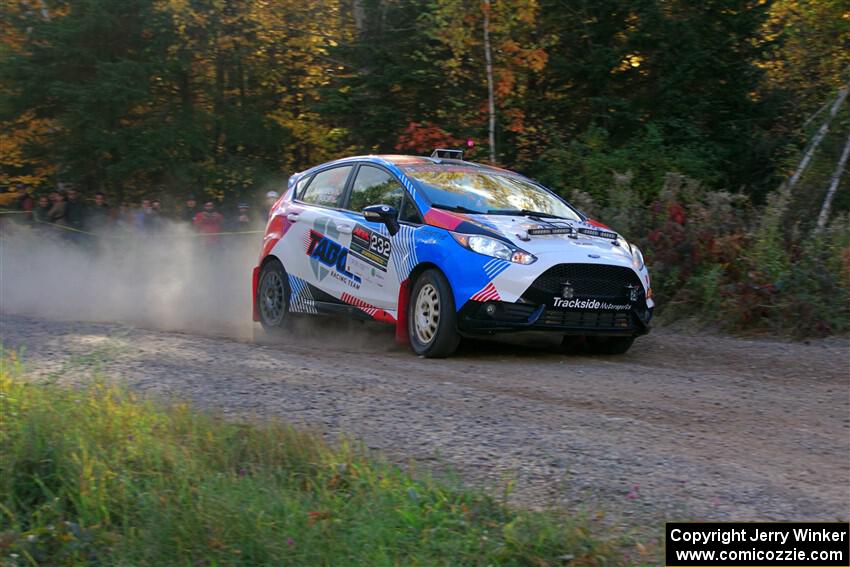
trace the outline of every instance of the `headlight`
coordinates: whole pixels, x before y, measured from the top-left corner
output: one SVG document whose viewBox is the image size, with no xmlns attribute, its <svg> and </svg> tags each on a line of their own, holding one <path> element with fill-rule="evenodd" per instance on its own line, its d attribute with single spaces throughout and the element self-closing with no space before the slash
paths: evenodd
<svg viewBox="0 0 850 567">
<path fill-rule="evenodd" d="M 535 262 L 537 258 L 532 254 L 491 237 L 450 232 L 450 233 L 457 242 L 466 248 L 480 254 L 497 258 L 516 263 L 527 265 Z"/>
<path fill-rule="evenodd" d="M 644 259 L 642 253 L 638 247 L 632 244 L 630 247 L 632 255 L 632 263 L 635 270 L 640 271 L 644 268 L 645 264 Z"/>
</svg>

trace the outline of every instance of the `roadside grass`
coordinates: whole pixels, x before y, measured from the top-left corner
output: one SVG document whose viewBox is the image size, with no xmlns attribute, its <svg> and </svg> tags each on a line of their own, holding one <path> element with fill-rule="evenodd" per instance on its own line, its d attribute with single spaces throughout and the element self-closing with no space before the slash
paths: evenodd
<svg viewBox="0 0 850 567">
<path fill-rule="evenodd" d="M 186 405 L 167 406 L 144 400 L 121 388 L 103 383 L 76 389 L 27 382 L 22 364 L 7 350 L 0 365 L 0 565 L 502 565 L 618 565 L 625 560 L 617 543 L 592 536 L 587 522 L 558 514 L 517 510 L 478 492 L 452 488 L 431 479 L 415 478 L 394 466 L 371 457 L 350 443 L 331 447 L 315 437 L 275 422 L 242 424 L 192 410 Z"/>
</svg>

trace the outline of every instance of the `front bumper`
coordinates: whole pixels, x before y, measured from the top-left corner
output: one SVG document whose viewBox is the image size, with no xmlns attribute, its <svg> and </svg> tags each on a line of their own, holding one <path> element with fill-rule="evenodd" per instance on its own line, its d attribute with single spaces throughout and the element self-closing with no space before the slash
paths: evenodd
<svg viewBox="0 0 850 567">
<path fill-rule="evenodd" d="M 460 332 L 468 334 L 487 334 L 523 331 L 550 331 L 562 334 L 606 336 L 637 336 L 649 333 L 653 309 L 647 307 L 645 302 L 636 303 L 627 311 L 605 311 L 561 309 L 544 304 L 537 304 L 520 302 L 514 303 L 495 301 L 484 302 L 468 301 L 458 314 L 458 325 Z"/>
</svg>

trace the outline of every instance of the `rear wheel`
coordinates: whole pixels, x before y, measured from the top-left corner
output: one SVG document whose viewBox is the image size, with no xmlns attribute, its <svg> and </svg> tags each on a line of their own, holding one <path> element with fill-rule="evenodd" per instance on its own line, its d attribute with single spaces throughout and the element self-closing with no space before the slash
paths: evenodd
<svg viewBox="0 0 850 567">
<path fill-rule="evenodd" d="M 281 332 L 287 320 L 289 295 L 288 280 L 283 266 L 276 260 L 271 260 L 264 265 L 259 276 L 256 299 L 259 311 L 261 324 L 266 331 L 273 332 Z"/>
<path fill-rule="evenodd" d="M 457 349 L 460 339 L 457 329 L 457 318 L 453 296 L 450 285 L 442 273 L 433 269 L 425 271 L 416 281 L 411 292 L 411 299 L 408 309 L 408 328 L 411 346 L 416 353 L 429 358 L 442 358 L 451 355 Z"/>
<path fill-rule="evenodd" d="M 588 337 L 586 343 L 586 347 L 589 352 L 596 354 L 609 354 L 613 355 L 626 353 L 633 344 L 635 337 L 630 336 L 628 337 Z"/>
</svg>

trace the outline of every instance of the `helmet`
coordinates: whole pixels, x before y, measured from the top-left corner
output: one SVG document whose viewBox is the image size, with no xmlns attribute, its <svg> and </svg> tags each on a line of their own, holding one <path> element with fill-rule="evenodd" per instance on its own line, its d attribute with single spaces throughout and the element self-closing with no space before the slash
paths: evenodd
<svg viewBox="0 0 850 567">
<path fill-rule="evenodd" d="M 266 198 L 273 198 L 275 199 L 279 197 L 278 193 L 275 191 L 270 191 L 266 193 Z"/>
</svg>

